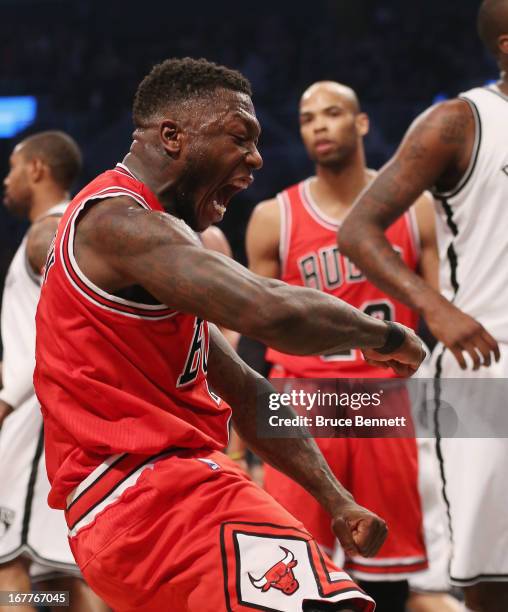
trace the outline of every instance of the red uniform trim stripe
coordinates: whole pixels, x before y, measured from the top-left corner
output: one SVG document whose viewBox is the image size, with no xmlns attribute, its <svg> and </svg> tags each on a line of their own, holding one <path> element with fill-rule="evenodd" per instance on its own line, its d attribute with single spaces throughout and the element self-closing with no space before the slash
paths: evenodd
<svg viewBox="0 0 508 612">
<path fill-rule="evenodd" d="M 386 565 L 382 566 L 366 565 L 346 560 L 344 569 L 349 570 L 354 570 L 372 574 L 405 574 L 424 570 L 428 568 L 428 561 L 424 560 L 412 564 L 400 565 Z"/>
<path fill-rule="evenodd" d="M 133 473 L 141 467 L 162 454 L 158 453 L 159 454 L 148 457 L 141 457 L 138 455 L 127 454 L 122 456 L 93 481 L 68 507 L 65 513 L 68 526 L 70 530 L 81 520 L 97 505 L 110 495 L 119 485 Z"/>
</svg>

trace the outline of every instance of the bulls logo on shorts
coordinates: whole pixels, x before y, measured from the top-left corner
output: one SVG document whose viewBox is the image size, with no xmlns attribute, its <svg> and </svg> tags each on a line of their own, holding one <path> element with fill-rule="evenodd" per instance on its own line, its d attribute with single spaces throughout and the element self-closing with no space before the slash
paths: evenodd
<svg viewBox="0 0 508 612">
<path fill-rule="evenodd" d="M 298 563 L 293 553 L 280 545 L 281 550 L 284 554 L 284 558 L 279 561 L 267 570 L 261 578 L 255 580 L 250 573 L 249 578 L 254 586 L 264 592 L 268 591 L 271 588 L 278 589 L 287 595 L 291 595 L 299 589 L 299 584 L 294 575 L 293 569 Z"/>
<path fill-rule="evenodd" d="M 338 570 L 321 552 L 312 537 L 304 530 L 268 524 L 244 523 L 227 523 L 222 525 L 221 536 L 225 592 L 228 611 L 276 610 L 282 612 L 301 612 L 303 600 L 327 601 L 331 602 L 347 599 L 361 592 L 346 573 Z"/>
</svg>

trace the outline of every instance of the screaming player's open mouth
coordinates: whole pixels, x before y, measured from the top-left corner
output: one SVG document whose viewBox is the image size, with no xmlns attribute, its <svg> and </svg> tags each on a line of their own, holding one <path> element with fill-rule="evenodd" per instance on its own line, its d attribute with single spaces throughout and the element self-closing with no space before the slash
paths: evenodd
<svg viewBox="0 0 508 612">
<path fill-rule="evenodd" d="M 241 177 L 237 177 L 219 187 L 210 197 L 210 201 L 215 214 L 214 222 L 221 221 L 233 196 L 245 189 L 252 183 L 253 179 L 251 176 L 243 176 Z"/>
</svg>

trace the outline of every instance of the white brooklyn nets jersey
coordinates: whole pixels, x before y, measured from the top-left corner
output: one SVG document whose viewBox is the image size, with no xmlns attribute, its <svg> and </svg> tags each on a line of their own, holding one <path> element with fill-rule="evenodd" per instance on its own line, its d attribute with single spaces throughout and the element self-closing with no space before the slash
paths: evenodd
<svg viewBox="0 0 508 612">
<path fill-rule="evenodd" d="M 3 365 L 3 379 L 4 387 L 0 392 L 0 397 L 16 409 L 5 420 L 0 431 L 0 564 L 24 555 L 36 562 L 31 567 L 31 574 L 34 579 L 46 578 L 57 572 L 74 574 L 78 572 L 67 539 L 67 528 L 63 514 L 48 507 L 47 500 L 49 486 L 44 459 L 42 417 L 40 409 L 33 387 L 32 379 L 35 362 L 35 315 L 40 292 L 40 277 L 31 270 L 26 251 L 27 237 L 25 236 L 11 263 L 6 279 L 2 303 L 1 328 L 4 348 Z M 44 216 L 64 214 L 66 203 L 49 209 Z"/>
<path fill-rule="evenodd" d="M 508 97 L 501 93 L 497 85 L 469 90 L 458 97 L 470 105 L 476 123 L 476 137 L 469 166 L 463 178 L 453 191 L 446 193 L 435 193 L 438 211 L 437 234 L 440 257 L 440 278 L 441 292 L 459 308 L 480 322 L 499 342 L 508 343 L 508 284 L 506 275 L 508 261 Z"/>
<path fill-rule="evenodd" d="M 4 389 L 0 393 L 0 397 L 15 408 L 19 406 L 34 393 L 32 382 L 32 377 L 35 364 L 35 315 L 40 293 L 40 277 L 34 273 L 28 261 L 26 250 L 27 238 L 26 234 L 10 265 L 6 278 L 2 302 L 1 323 L 1 330 L 4 353 L 2 373 Z M 67 204 L 63 203 L 52 207 L 43 216 L 61 215 L 65 210 Z"/>
</svg>

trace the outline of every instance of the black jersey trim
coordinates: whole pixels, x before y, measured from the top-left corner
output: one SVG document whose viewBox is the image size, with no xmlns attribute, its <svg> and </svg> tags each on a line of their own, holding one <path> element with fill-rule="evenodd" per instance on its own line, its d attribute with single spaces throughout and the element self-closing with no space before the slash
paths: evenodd
<svg viewBox="0 0 508 612">
<path fill-rule="evenodd" d="M 21 535 L 21 541 L 22 545 L 26 545 L 28 540 L 28 534 L 32 509 L 35 487 L 37 479 L 37 474 L 40 460 L 42 456 L 44 445 L 44 434 L 43 427 L 41 424 L 37 445 L 33 459 L 32 464 L 25 501 L 24 511 Z"/>
<path fill-rule="evenodd" d="M 473 577 L 465 578 L 457 578 L 451 575 L 449 579 L 455 583 L 462 584 L 465 586 L 469 586 L 476 583 L 481 582 L 508 582 L 508 574 L 479 574 Z"/>
<path fill-rule="evenodd" d="M 454 197 L 460 193 L 469 182 L 473 174 L 476 167 L 482 139 L 482 125 L 480 115 L 476 104 L 468 98 L 464 96 L 459 96 L 459 99 L 467 103 L 471 109 L 475 123 L 475 140 L 473 145 L 473 149 L 470 162 L 466 171 L 454 189 L 447 192 L 440 192 L 436 190 L 433 190 L 433 195 L 437 198 L 449 198 Z"/>
<path fill-rule="evenodd" d="M 454 298 L 457 293 L 459 289 L 459 285 L 457 277 L 458 259 L 454 246 L 452 241 L 447 250 L 447 254 L 450 266 L 450 279 L 452 286 L 454 290 Z"/>
<path fill-rule="evenodd" d="M 459 289 L 459 285 L 457 272 L 458 268 L 458 257 L 452 240 L 447 250 L 447 255 L 450 267 L 450 281 L 454 291 L 454 299 Z M 446 217 L 446 222 L 455 239 L 459 232 L 458 227 L 453 217 L 453 211 L 451 206 L 444 196 L 436 196 L 436 198 L 441 204 Z"/>
<path fill-rule="evenodd" d="M 449 529 L 452 555 L 450 556 L 449 567 L 451 563 L 451 556 L 453 556 L 454 537 L 452 523 L 450 501 L 446 490 L 447 484 L 445 472 L 444 459 L 442 449 L 442 438 L 439 425 L 439 415 L 441 404 L 441 391 L 442 361 L 447 347 L 444 346 L 436 361 L 436 369 L 434 377 L 435 410 L 434 411 L 435 441 L 436 454 L 438 461 L 442 487 L 442 496 L 445 503 Z"/>
</svg>

